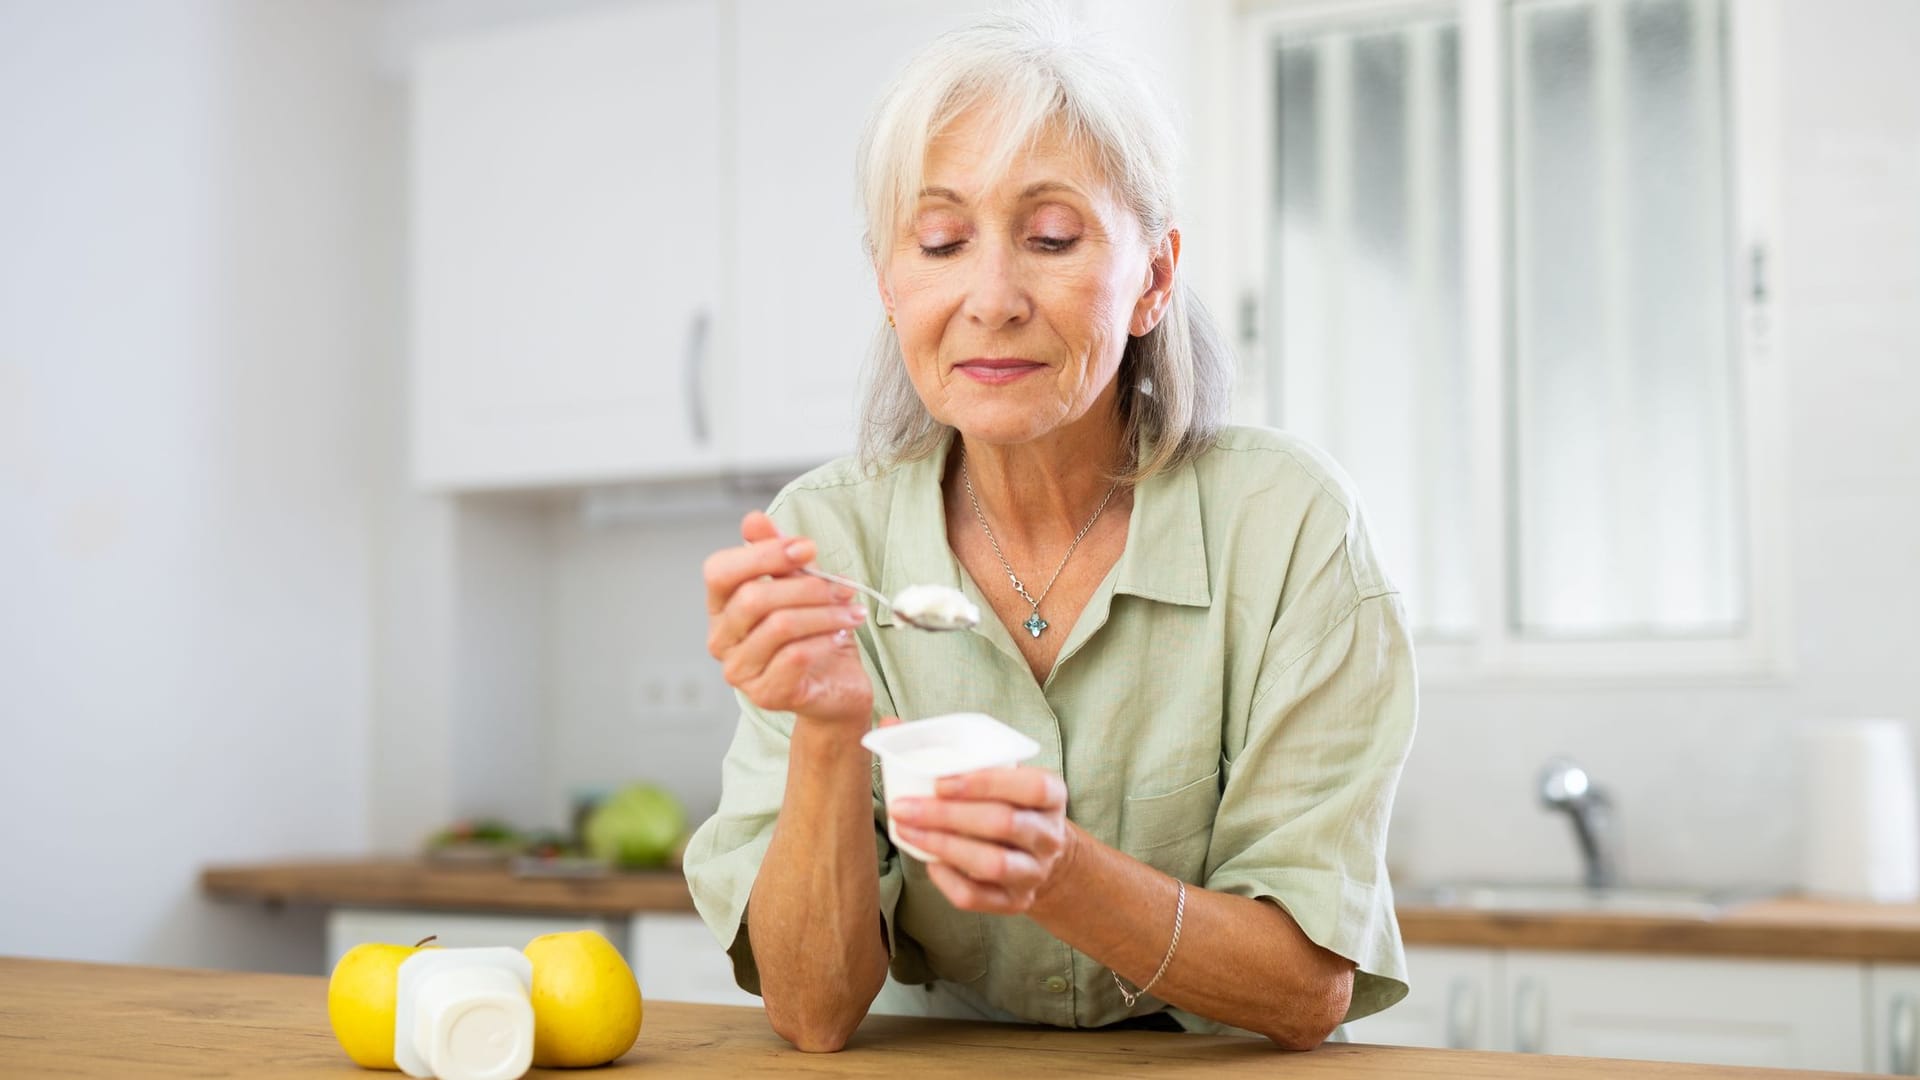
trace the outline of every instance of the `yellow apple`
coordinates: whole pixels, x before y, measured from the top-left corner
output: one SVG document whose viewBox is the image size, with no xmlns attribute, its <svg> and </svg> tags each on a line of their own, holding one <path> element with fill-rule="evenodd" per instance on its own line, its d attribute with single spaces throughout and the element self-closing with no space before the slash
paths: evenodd
<svg viewBox="0 0 1920 1080">
<path fill-rule="evenodd" d="M 613 944 L 597 931 L 583 930 L 543 935 L 532 940 L 523 951 L 533 966 L 532 998 L 535 1026 L 533 1065 L 541 1067 L 590 1067 L 612 1062 L 633 1046 L 642 1025 L 643 1004 L 640 989 L 630 968 Z"/>
<path fill-rule="evenodd" d="M 401 964 L 433 940 L 431 936 L 412 946 L 381 943 L 362 943 L 347 951 L 333 969 L 328 988 L 328 1016 L 337 1040 L 353 1062 L 364 1068 L 397 1070 L 394 1054 L 398 971 Z"/>
</svg>

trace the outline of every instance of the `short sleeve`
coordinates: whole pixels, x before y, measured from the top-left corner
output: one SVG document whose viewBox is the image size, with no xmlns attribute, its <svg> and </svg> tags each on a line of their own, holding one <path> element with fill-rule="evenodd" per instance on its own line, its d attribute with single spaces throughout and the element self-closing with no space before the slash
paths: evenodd
<svg viewBox="0 0 1920 1080">
<path fill-rule="evenodd" d="M 792 715 L 767 713 L 742 700 L 742 714 L 723 765 L 722 794 L 719 809 L 690 838 L 684 859 L 685 875 L 698 913 L 732 959 L 736 983 L 748 992 L 759 994 L 760 980 L 745 927 L 749 897 L 767 851 L 784 796 Z M 894 912 L 905 880 L 898 856 L 882 832 L 876 827 L 875 843 L 880 905 L 890 956 L 895 949 Z M 876 819 L 882 811 L 876 798 Z"/>
<path fill-rule="evenodd" d="M 736 983 L 747 992 L 760 994 L 760 980 L 746 928 L 748 903 L 784 800 L 794 716 L 789 713 L 768 713 L 737 694 L 742 711 L 723 765 L 719 809 L 690 837 L 683 860 L 684 872 L 697 912 L 732 959 Z M 899 857 L 884 832 L 884 807 L 877 794 L 873 801 L 879 905 L 890 956 L 896 954 L 895 913 L 905 880 Z M 803 520 L 788 491 L 776 499 L 768 511 L 780 528 L 790 534 L 818 535 L 819 522 Z M 893 706 L 871 658 L 870 626 L 857 630 L 864 665 L 874 684 L 875 717 L 892 714 Z"/>
<path fill-rule="evenodd" d="M 1222 795 L 1207 856 L 1207 889 L 1273 901 L 1290 915 L 1309 939 L 1357 965 L 1347 1021 L 1380 1012 L 1408 994 L 1404 956 L 1385 864 L 1387 832 L 1393 797 L 1413 737 L 1417 707 L 1416 675 L 1404 611 L 1395 593 L 1350 591 L 1345 604 L 1319 608 L 1312 635 L 1302 635 L 1302 621 L 1283 617 L 1273 631 L 1242 746 L 1229 749 Z"/>
</svg>

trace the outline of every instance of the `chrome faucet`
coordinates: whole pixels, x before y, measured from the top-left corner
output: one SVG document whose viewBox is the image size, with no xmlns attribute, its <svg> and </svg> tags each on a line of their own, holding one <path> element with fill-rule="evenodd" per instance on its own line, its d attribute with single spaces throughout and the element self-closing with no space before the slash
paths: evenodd
<svg viewBox="0 0 1920 1080">
<path fill-rule="evenodd" d="M 1611 803 L 1604 791 L 1593 784 L 1587 772 L 1577 764 L 1563 757 L 1552 757 L 1544 765 L 1539 779 L 1542 805 L 1548 809 L 1564 811 L 1569 815 L 1585 864 L 1585 883 L 1590 888 L 1604 888 L 1616 883 L 1616 868 L 1607 841 Z"/>
</svg>

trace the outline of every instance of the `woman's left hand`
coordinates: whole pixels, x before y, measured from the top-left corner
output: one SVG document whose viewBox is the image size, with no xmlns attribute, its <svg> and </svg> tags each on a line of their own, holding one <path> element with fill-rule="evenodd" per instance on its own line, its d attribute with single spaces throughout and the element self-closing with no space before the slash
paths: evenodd
<svg viewBox="0 0 1920 1080">
<path fill-rule="evenodd" d="M 927 867 L 930 880 L 961 910 L 1007 914 L 1029 913 L 1070 863 L 1075 833 L 1066 820 L 1066 787 L 1060 776 L 1036 767 L 1012 767 L 982 770 L 939 780 L 936 798 L 902 798 L 894 801 L 890 812 L 903 838 L 942 860 Z"/>
</svg>

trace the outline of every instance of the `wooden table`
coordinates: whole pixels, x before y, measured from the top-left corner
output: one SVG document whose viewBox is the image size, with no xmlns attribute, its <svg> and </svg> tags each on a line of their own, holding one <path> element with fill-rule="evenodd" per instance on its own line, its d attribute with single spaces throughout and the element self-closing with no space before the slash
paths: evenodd
<svg viewBox="0 0 1920 1080">
<path fill-rule="evenodd" d="M 662 1077 L 821 1076 L 944 1078 L 1021 1075 L 1195 1077 L 1343 1076 L 1348 1077 L 1635 1077 L 1641 1080 L 1698 1077 L 1750 1077 L 1754 1080 L 1846 1075 L 1336 1044 L 1300 1055 L 1278 1051 L 1262 1040 L 1146 1032 L 1100 1033 L 886 1017 L 870 1018 L 842 1053 L 812 1056 L 794 1051 L 773 1034 L 760 1010 L 661 1002 L 649 1004 L 637 1046 L 610 1070 Z M 371 1077 L 350 1064 L 332 1039 L 325 1013 L 326 980 L 316 977 L 130 967 L 0 958 L 0 1077 Z M 589 1074 L 535 1069 L 531 1075 L 580 1078 Z"/>
</svg>

